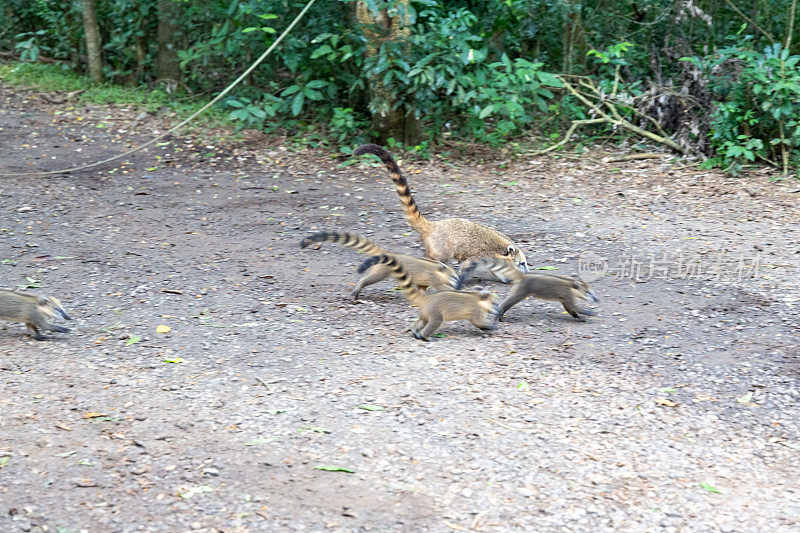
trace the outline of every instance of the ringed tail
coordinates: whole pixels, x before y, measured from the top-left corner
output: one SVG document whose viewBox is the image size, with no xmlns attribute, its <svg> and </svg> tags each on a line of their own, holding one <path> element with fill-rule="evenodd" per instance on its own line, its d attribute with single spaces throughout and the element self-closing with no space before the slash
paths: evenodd
<svg viewBox="0 0 800 533">
<path fill-rule="evenodd" d="M 370 255 L 385 253 L 384 249 L 377 245 L 372 241 L 362 237 L 345 232 L 318 232 L 303 238 L 300 243 L 300 248 L 305 248 L 313 243 L 322 242 L 326 241 L 354 248 L 357 250 Z"/>
<path fill-rule="evenodd" d="M 471 260 L 463 266 L 460 272 L 459 289 L 472 276 L 477 268 L 486 268 L 496 274 L 502 274 L 515 282 L 519 281 L 524 276 L 521 272 L 512 266 L 506 261 L 498 258 L 490 257 L 476 260 Z"/>
<path fill-rule="evenodd" d="M 389 268 L 396 279 L 399 287 L 409 301 L 417 305 L 422 305 L 426 299 L 424 294 L 413 284 L 405 269 L 390 255 L 383 254 L 370 257 L 359 266 L 358 272 L 362 273 L 372 266 L 378 264 L 384 264 Z"/>
<path fill-rule="evenodd" d="M 393 157 L 386 149 L 374 144 L 365 144 L 355 149 L 352 155 L 357 156 L 365 154 L 371 154 L 379 157 L 386 167 L 389 174 L 395 185 L 397 193 L 403 206 L 404 211 L 404 215 L 410 226 L 423 235 L 429 232 L 431 228 L 431 224 L 421 213 L 417 206 L 407 181 Z"/>
</svg>

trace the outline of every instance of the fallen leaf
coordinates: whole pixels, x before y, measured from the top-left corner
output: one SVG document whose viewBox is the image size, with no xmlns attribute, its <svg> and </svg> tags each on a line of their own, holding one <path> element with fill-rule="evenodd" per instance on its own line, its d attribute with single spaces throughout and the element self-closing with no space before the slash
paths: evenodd
<svg viewBox="0 0 800 533">
<path fill-rule="evenodd" d="M 299 430 L 302 431 L 311 431 L 319 433 L 332 433 L 330 432 L 332 431 L 322 427 L 300 427 Z"/>
<path fill-rule="evenodd" d="M 138 342 L 141 340 L 141 337 L 137 335 L 131 335 L 125 345 L 129 346 Z"/>
<path fill-rule="evenodd" d="M 679 404 L 670 400 L 662 398 L 657 398 L 654 400 L 656 404 L 672 407 L 678 406 Z"/>
<path fill-rule="evenodd" d="M 245 443 L 244 445 L 247 446 L 253 446 L 257 445 L 266 444 L 276 441 L 278 439 L 275 437 L 271 437 L 269 438 L 257 438 Z"/>
<path fill-rule="evenodd" d="M 96 418 L 100 417 L 105 416 L 104 414 L 97 412 L 89 412 L 84 414 L 84 418 L 90 419 L 92 418 Z"/>
<path fill-rule="evenodd" d="M 195 496 L 201 494 L 213 491 L 214 489 L 208 486 L 200 486 L 196 487 L 193 487 L 183 492 L 179 492 L 179 496 L 183 499 L 187 499 Z"/>
<path fill-rule="evenodd" d="M 380 411 L 385 409 L 381 406 L 369 404 L 363 404 L 358 406 L 356 406 L 360 409 L 366 410 L 369 411 Z"/>
<path fill-rule="evenodd" d="M 347 468 L 335 466 L 325 465 L 315 466 L 315 469 L 326 471 L 351 473 L 354 473 L 355 471 Z"/>
<path fill-rule="evenodd" d="M 159 333 L 166 333 L 170 332 L 172 328 L 168 326 L 164 325 L 159 325 L 158 327 L 157 325 L 156 331 Z"/>
<path fill-rule="evenodd" d="M 167 363 L 182 363 L 184 359 L 180 358 L 175 358 L 177 359 L 164 359 L 164 362 Z"/>
<path fill-rule="evenodd" d="M 722 492 L 719 490 L 715 487 L 707 483 L 703 482 L 699 484 L 701 488 L 709 492 L 714 493 L 720 494 Z"/>
</svg>

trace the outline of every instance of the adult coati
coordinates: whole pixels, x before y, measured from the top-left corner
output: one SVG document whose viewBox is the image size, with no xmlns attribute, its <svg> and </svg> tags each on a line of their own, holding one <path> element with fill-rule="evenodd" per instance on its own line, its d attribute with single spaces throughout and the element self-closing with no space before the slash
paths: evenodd
<svg viewBox="0 0 800 533">
<path fill-rule="evenodd" d="M 418 339 L 427 341 L 445 321 L 467 320 L 482 330 L 492 330 L 496 328 L 496 318 L 498 311 L 497 296 L 487 291 L 476 292 L 472 291 L 448 290 L 427 294 L 416 289 L 402 265 L 391 256 L 385 255 L 374 256 L 365 261 L 359 268 L 360 273 L 376 264 L 384 265 L 389 268 L 397 280 L 399 286 L 408 300 L 420 307 L 419 317 L 411 328 L 412 334 Z"/>
<path fill-rule="evenodd" d="M 458 289 L 459 277 L 452 268 L 438 261 L 401 254 L 390 253 L 370 240 L 363 237 L 344 232 L 318 232 L 301 239 L 300 247 L 304 248 L 313 243 L 327 241 L 354 248 L 364 253 L 372 255 L 383 254 L 392 255 L 402 266 L 418 289 L 423 291 L 430 287 L 439 290 Z M 357 299 L 362 289 L 369 285 L 377 283 L 392 276 L 392 270 L 385 264 L 375 264 L 358 272 L 365 272 L 365 276 L 359 280 L 352 294 L 353 299 Z"/>
<path fill-rule="evenodd" d="M 55 297 L 19 293 L 11 291 L 0 290 L 0 319 L 5 320 L 25 323 L 29 333 L 35 340 L 46 340 L 39 330 L 47 330 L 62 333 L 69 333 L 69 329 L 48 323 L 57 314 L 67 320 L 72 320 L 61 306 L 60 302 Z"/>
<path fill-rule="evenodd" d="M 468 262 L 462 269 L 460 284 L 463 284 L 476 268 L 487 268 L 496 274 L 500 272 L 513 280 L 515 284 L 510 294 L 501 305 L 498 314 L 498 320 L 502 320 L 505 312 L 513 306 L 529 296 L 540 299 L 560 302 L 568 313 L 580 321 L 586 321 L 582 315 L 591 316 L 596 315 L 592 310 L 579 308 L 577 299 L 599 301 L 595 295 L 584 281 L 565 276 L 548 273 L 522 273 L 511 267 L 506 262 L 490 258 Z"/>
<path fill-rule="evenodd" d="M 444 263 L 452 260 L 463 261 L 492 256 L 504 259 L 526 273 L 528 266 L 525 255 L 511 239 L 495 229 L 461 218 L 452 218 L 435 221 L 428 220 L 420 212 L 415 202 L 407 181 L 391 154 L 383 148 L 374 144 L 366 144 L 359 147 L 352 153 L 356 156 L 366 154 L 372 154 L 378 156 L 384 164 L 396 187 L 397 192 L 404 209 L 404 215 L 410 226 L 419 233 L 424 244 L 426 256 Z"/>
</svg>

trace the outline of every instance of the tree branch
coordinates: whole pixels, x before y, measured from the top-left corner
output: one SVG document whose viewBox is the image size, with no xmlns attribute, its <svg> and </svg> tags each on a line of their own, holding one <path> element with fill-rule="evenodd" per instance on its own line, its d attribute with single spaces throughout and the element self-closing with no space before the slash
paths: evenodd
<svg viewBox="0 0 800 533">
<path fill-rule="evenodd" d="M 776 40 L 773 35 L 769 32 L 763 29 L 754 21 L 743 12 L 729 0 L 724 0 L 727 5 L 732 9 L 739 15 L 765 36 L 772 41 L 775 42 Z"/>
<path fill-rule="evenodd" d="M 577 90 L 563 77 L 559 76 L 559 79 L 570 93 L 601 117 L 605 122 L 625 129 L 635 134 L 665 145 L 682 154 L 687 154 L 688 150 L 678 144 L 667 136 L 660 136 L 634 125 L 621 116 L 613 105 L 608 102 L 603 102 L 611 114 L 607 113 L 596 104 L 592 102 Z"/>
</svg>

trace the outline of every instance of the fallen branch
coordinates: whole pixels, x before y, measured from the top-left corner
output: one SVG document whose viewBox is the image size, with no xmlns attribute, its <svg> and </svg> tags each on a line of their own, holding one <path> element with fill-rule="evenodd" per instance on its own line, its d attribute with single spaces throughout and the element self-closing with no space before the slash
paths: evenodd
<svg viewBox="0 0 800 533">
<path fill-rule="evenodd" d="M 56 100 L 52 99 L 47 96 L 43 94 L 39 95 L 42 99 L 49 103 L 54 104 L 63 104 L 81 93 L 85 92 L 85 89 L 80 89 L 67 93 L 62 99 Z"/>
<path fill-rule="evenodd" d="M 598 104 L 592 102 L 583 94 L 579 91 L 563 77 L 558 76 L 568 91 L 585 105 L 602 118 L 593 120 L 601 122 L 605 122 L 609 124 L 626 130 L 640 136 L 665 145 L 682 154 L 686 155 L 689 151 L 668 137 L 657 135 L 633 124 L 620 115 L 615 106 L 609 102 L 604 101 L 603 106 L 607 108 L 608 112 L 604 111 Z"/>
<path fill-rule="evenodd" d="M 67 61 L 46 57 L 39 55 L 36 61 L 45 63 L 58 64 L 66 63 Z M 18 55 L 14 53 L 10 52 L 0 52 L 0 58 L 5 58 L 9 59 L 20 60 Z"/>
<path fill-rule="evenodd" d="M 654 158 L 671 157 L 671 154 L 649 153 L 641 153 L 639 154 L 632 154 L 623 156 L 609 157 L 604 157 L 601 161 L 605 163 L 614 162 L 619 162 L 635 160 L 654 159 Z"/>
<path fill-rule="evenodd" d="M 561 141 L 545 149 L 533 153 L 532 155 L 541 155 L 554 150 L 567 143 L 576 129 L 581 125 L 607 122 L 603 119 L 583 119 L 581 120 L 573 120 L 570 127 Z"/>
</svg>

